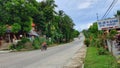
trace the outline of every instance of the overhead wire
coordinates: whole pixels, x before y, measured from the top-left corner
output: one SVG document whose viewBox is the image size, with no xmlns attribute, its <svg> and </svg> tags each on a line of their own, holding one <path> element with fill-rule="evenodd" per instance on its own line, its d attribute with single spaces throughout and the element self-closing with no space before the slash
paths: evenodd
<svg viewBox="0 0 120 68">
<path fill-rule="evenodd" d="M 118 0 L 113 0 L 109 7 L 103 16 L 102 19 L 106 17 L 110 12 L 113 8 L 115 4 L 116 4 Z"/>
<path fill-rule="evenodd" d="M 113 1 L 111 0 L 104 0 L 104 3 L 103 1 L 99 1 L 103 3 L 101 3 L 102 6 L 100 6 L 97 4 L 95 5 L 97 9 L 98 8 L 102 8 L 103 9 L 103 5 L 105 9 L 106 7 L 106 10 L 109 6 L 110 4 L 108 3 Z M 96 11 L 97 20 L 99 20 L 99 14 L 101 15 L 101 14 L 98 9 L 97 11 L 96 9 L 97 13 Z M 101 16 L 100 16 L 101 19 L 103 17 Z"/>
<path fill-rule="evenodd" d="M 109 10 L 110 12 L 110 9 L 113 5 L 115 2 L 115 0 L 113 0 L 109 7 L 103 16 L 102 19 L 105 17 L 108 12 Z"/>
<path fill-rule="evenodd" d="M 112 6 L 110 10 L 106 15 L 105 17 L 108 16 L 108 15 L 113 8 L 117 2 L 119 0 L 116 0 L 114 5 Z"/>
</svg>

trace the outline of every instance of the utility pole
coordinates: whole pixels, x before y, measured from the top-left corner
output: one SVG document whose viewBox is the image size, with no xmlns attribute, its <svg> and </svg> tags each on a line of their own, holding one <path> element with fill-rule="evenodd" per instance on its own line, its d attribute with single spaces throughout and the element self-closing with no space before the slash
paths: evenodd
<svg viewBox="0 0 120 68">
<path fill-rule="evenodd" d="M 98 13 L 96 13 L 97 19 L 98 22 Z"/>
</svg>

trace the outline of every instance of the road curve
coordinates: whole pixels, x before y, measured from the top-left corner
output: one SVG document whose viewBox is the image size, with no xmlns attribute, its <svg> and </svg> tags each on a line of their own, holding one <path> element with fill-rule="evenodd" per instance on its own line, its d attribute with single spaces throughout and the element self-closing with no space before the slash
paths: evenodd
<svg viewBox="0 0 120 68">
<path fill-rule="evenodd" d="M 70 43 L 64 44 L 57 46 L 48 48 L 48 50 L 46 51 L 36 50 L 34 51 L 20 52 L 4 53 L 0 54 L 0 68 L 63 68 L 63 65 L 71 59 L 77 51 L 78 50 L 80 49 L 83 44 L 84 37 L 81 33 L 80 39 L 75 39 L 74 41 Z"/>
</svg>

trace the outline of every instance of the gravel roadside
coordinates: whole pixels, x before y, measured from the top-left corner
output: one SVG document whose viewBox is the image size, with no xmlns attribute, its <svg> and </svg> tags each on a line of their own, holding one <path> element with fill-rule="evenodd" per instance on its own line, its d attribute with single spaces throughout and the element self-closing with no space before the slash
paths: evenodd
<svg viewBox="0 0 120 68">
<path fill-rule="evenodd" d="M 75 54 L 68 63 L 65 64 L 63 68 L 84 68 L 84 61 L 86 54 L 87 48 L 84 44 L 83 42 L 82 46 Z M 83 39 L 82 41 L 84 41 Z"/>
</svg>

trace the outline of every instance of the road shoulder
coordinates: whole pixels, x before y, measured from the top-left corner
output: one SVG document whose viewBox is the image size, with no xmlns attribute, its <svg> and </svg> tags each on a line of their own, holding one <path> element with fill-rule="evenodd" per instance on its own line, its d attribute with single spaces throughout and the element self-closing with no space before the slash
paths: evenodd
<svg viewBox="0 0 120 68">
<path fill-rule="evenodd" d="M 84 64 L 84 60 L 86 55 L 87 48 L 84 44 L 76 53 L 71 59 L 68 63 L 65 64 L 63 68 L 82 68 Z"/>
</svg>

